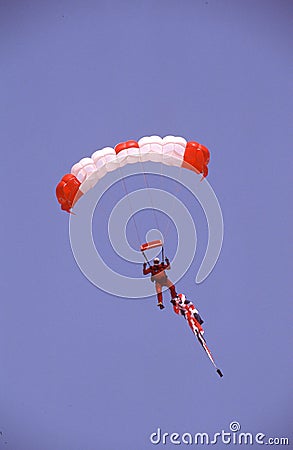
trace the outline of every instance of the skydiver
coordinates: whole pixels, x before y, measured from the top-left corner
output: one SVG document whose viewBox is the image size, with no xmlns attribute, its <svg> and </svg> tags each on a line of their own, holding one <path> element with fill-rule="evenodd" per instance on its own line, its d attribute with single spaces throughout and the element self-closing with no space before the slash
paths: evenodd
<svg viewBox="0 0 293 450">
<path fill-rule="evenodd" d="M 202 346 L 216 370 L 219 376 L 223 378 L 223 373 L 216 365 L 210 350 L 208 347 L 204 337 L 203 338 L 204 331 L 202 327 L 203 321 L 198 311 L 195 307 L 191 301 L 187 300 L 185 294 L 178 294 L 177 298 L 171 300 L 173 307 L 175 313 L 183 316 L 187 320 L 188 324 Z"/>
<path fill-rule="evenodd" d="M 193 331 L 199 332 L 203 335 L 204 331 L 202 327 L 203 321 L 198 311 L 195 307 L 192 302 L 188 300 L 184 294 L 180 294 L 175 298 L 171 299 L 171 303 L 173 304 L 173 309 L 175 313 L 183 316 L 187 320 L 189 325 Z"/>
<path fill-rule="evenodd" d="M 165 264 L 163 260 L 160 264 L 159 258 L 154 258 L 152 265 L 148 268 L 146 263 L 143 264 L 143 275 L 147 275 L 151 273 L 151 282 L 155 282 L 155 286 L 157 295 L 158 302 L 157 306 L 161 309 L 164 309 L 165 307 L 163 303 L 162 287 L 165 286 L 169 288 L 171 296 L 171 299 L 176 299 L 177 295 L 175 286 L 167 276 L 164 270 L 170 270 L 170 263 L 168 258 L 165 258 Z"/>
</svg>

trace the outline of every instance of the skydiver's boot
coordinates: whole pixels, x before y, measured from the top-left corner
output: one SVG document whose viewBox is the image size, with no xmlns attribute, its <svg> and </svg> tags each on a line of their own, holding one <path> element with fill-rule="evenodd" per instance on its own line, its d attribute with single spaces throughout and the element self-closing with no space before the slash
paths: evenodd
<svg viewBox="0 0 293 450">
<path fill-rule="evenodd" d="M 162 293 L 158 293 L 157 296 L 158 300 L 158 304 L 157 305 L 161 310 L 165 308 L 163 304 L 163 298 Z"/>
</svg>

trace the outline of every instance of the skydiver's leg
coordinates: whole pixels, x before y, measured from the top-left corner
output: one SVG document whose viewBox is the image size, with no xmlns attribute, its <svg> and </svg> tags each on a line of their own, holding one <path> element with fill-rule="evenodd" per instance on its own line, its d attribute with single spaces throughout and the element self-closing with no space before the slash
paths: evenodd
<svg viewBox="0 0 293 450">
<path fill-rule="evenodd" d="M 193 332 L 197 333 L 195 332 L 200 332 L 202 335 L 204 332 L 204 331 L 200 323 L 198 323 L 194 318 L 193 320 L 190 316 L 190 318 L 188 318 L 188 321 L 189 325 L 193 331 Z"/>
<path fill-rule="evenodd" d="M 204 322 L 204 321 L 201 317 L 199 313 L 199 312 L 193 304 L 194 310 L 193 316 L 194 314 L 194 316 L 197 321 L 201 326 Z"/>
<path fill-rule="evenodd" d="M 201 326 L 204 322 L 199 313 L 197 312 L 198 313 L 194 313 L 195 320 L 196 319 L 199 323 Z"/>
<path fill-rule="evenodd" d="M 165 285 L 169 288 L 171 296 L 171 299 L 173 299 L 177 297 L 177 294 L 175 286 L 171 281 L 172 280 L 167 279 L 167 282 L 166 280 Z"/>
<path fill-rule="evenodd" d="M 156 281 L 155 286 L 157 294 L 158 303 L 157 305 L 160 309 L 164 309 L 163 301 L 162 288 L 161 284 L 157 282 Z"/>
</svg>

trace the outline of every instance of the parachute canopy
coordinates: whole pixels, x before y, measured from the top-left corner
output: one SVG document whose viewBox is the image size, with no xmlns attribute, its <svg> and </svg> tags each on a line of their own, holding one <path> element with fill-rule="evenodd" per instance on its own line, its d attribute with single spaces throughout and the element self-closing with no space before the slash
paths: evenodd
<svg viewBox="0 0 293 450">
<path fill-rule="evenodd" d="M 89 157 L 83 158 L 71 168 L 71 173 L 64 175 L 56 188 L 56 195 L 62 209 L 69 212 L 79 198 L 95 186 L 98 181 L 108 173 L 127 164 L 149 161 L 185 168 L 196 172 L 203 175 L 203 178 L 208 175 L 208 165 L 210 158 L 210 152 L 206 147 L 194 141 L 187 142 L 183 137 L 167 136 L 163 138 L 156 136 L 142 137 L 139 141 L 130 140 L 120 143 L 113 148 L 107 147 L 96 151 Z"/>
</svg>

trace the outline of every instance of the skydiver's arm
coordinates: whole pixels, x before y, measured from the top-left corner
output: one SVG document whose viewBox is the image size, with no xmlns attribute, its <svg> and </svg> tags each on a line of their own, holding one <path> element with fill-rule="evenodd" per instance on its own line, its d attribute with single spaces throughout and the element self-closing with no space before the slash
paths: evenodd
<svg viewBox="0 0 293 450">
<path fill-rule="evenodd" d="M 174 299 L 173 298 L 170 302 L 172 303 L 174 312 L 177 314 L 180 314 L 180 308 L 177 301 Z"/>
<path fill-rule="evenodd" d="M 143 265 L 143 274 L 146 275 L 150 273 L 151 273 L 151 268 L 149 268 L 151 267 L 147 268 L 147 264 L 145 262 Z"/>
<path fill-rule="evenodd" d="M 175 313 L 179 315 L 180 314 L 180 310 L 179 306 L 175 303 L 175 305 L 173 302 L 173 309 Z"/>
<path fill-rule="evenodd" d="M 176 305 L 173 304 L 173 308 L 174 312 L 179 315 L 184 316 L 182 317 L 186 318 L 186 314 L 183 309 L 179 307 L 178 304 L 174 304 Z"/>
<path fill-rule="evenodd" d="M 166 264 L 162 263 L 163 267 L 164 265 L 164 270 L 170 270 L 171 267 L 169 259 L 166 257 L 165 260 Z"/>
<path fill-rule="evenodd" d="M 196 313 L 200 313 L 199 312 L 191 301 L 186 301 L 186 304 L 190 305 L 189 306 L 189 308 L 192 314 Z"/>
</svg>

